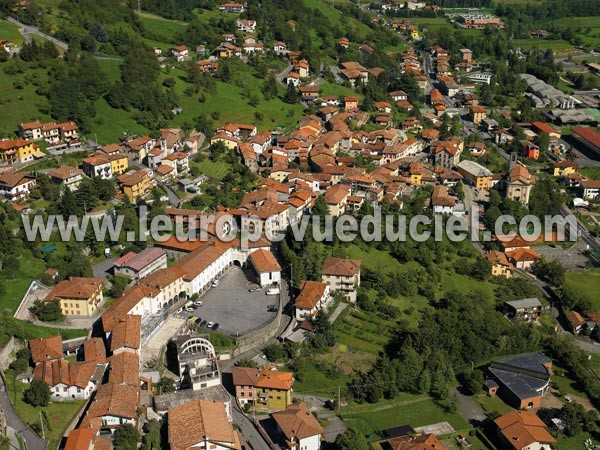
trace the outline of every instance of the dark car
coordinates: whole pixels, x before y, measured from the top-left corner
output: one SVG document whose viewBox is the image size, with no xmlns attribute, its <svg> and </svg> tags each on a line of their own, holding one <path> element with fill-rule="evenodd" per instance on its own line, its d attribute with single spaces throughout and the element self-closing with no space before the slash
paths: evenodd
<svg viewBox="0 0 600 450">
<path fill-rule="evenodd" d="M 212 330 L 215 331 L 218 329 L 220 325 L 218 324 L 220 323 L 216 323 L 212 326 Z"/>
<path fill-rule="evenodd" d="M 277 312 L 279 308 L 278 305 L 274 304 L 271 304 L 267 306 L 267 311 L 270 312 Z"/>
</svg>

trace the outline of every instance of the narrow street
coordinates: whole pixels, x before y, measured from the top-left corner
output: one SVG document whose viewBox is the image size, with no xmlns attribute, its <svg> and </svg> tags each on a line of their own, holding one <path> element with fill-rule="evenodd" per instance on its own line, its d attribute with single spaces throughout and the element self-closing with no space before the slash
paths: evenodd
<svg viewBox="0 0 600 450">
<path fill-rule="evenodd" d="M 7 426 L 11 428 L 24 439 L 28 450 L 46 450 L 46 441 L 43 440 L 24 423 L 17 414 L 10 401 L 8 395 L 4 382 L 3 376 L 0 376 L 0 405 L 5 415 Z M 18 442 L 12 444 L 19 448 Z"/>
</svg>

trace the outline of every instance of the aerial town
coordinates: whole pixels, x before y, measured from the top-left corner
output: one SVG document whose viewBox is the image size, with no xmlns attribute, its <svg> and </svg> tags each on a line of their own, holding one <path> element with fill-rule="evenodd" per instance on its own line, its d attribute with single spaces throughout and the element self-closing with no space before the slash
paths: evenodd
<svg viewBox="0 0 600 450">
<path fill-rule="evenodd" d="M 117 0 L 0 0 L 0 450 L 192 450 L 595 450 L 600 443 L 600 0 L 518 0 L 372 1 L 270 0 L 238 2 L 183 0 L 121 2 Z"/>
</svg>

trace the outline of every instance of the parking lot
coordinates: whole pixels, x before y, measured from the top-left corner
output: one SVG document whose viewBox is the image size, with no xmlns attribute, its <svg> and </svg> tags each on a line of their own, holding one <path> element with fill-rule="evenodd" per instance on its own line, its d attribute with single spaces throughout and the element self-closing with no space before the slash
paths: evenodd
<svg viewBox="0 0 600 450">
<path fill-rule="evenodd" d="M 219 286 L 209 289 L 200 299 L 204 305 L 194 310 L 193 315 L 209 322 L 219 323 L 218 331 L 227 334 L 234 336 L 246 334 L 265 325 L 273 319 L 276 313 L 267 311 L 267 305 L 278 303 L 278 296 L 267 296 L 262 289 L 251 293 L 247 291 L 253 284 L 249 282 L 241 268 L 234 266 L 220 279 Z"/>
<path fill-rule="evenodd" d="M 568 249 L 564 249 L 558 245 L 553 247 L 549 245 L 535 246 L 534 249 L 542 256 L 550 260 L 554 260 L 559 262 L 568 270 L 573 270 L 584 267 L 587 261 L 587 259 L 581 252 L 585 250 L 585 244 L 580 241 Z"/>
</svg>

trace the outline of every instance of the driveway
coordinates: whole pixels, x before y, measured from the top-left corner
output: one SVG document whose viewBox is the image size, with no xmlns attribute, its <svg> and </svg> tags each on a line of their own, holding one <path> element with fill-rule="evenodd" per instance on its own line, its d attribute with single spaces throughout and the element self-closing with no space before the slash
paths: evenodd
<svg viewBox="0 0 600 450">
<path fill-rule="evenodd" d="M 200 298 L 204 305 L 194 311 L 193 315 L 209 322 L 219 323 L 219 331 L 233 336 L 243 335 L 263 327 L 275 317 L 276 313 L 267 311 L 267 305 L 279 303 L 276 296 L 267 296 L 263 290 L 251 293 L 247 289 L 254 284 L 250 283 L 241 268 L 234 266 L 221 278 L 219 286 L 210 289 Z"/>
<path fill-rule="evenodd" d="M 19 417 L 10 402 L 4 383 L 3 375 L 0 379 L 0 405 L 5 415 L 7 426 L 11 428 L 25 440 L 28 450 L 45 450 L 46 446 L 46 442 L 30 429 Z"/>
<path fill-rule="evenodd" d="M 115 261 L 119 258 L 114 257 L 112 258 L 108 258 L 101 261 L 94 265 L 93 268 L 94 277 L 98 278 L 102 278 L 107 280 L 111 273 L 109 272 L 112 268 Z"/>
<path fill-rule="evenodd" d="M 461 393 L 456 389 L 453 390 L 453 395 L 456 395 L 457 401 L 457 408 L 458 412 L 467 422 L 471 423 L 476 422 L 480 422 L 486 419 L 485 413 L 481 406 L 474 400 L 472 396 L 468 396 Z"/>
</svg>

